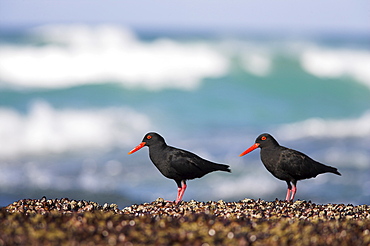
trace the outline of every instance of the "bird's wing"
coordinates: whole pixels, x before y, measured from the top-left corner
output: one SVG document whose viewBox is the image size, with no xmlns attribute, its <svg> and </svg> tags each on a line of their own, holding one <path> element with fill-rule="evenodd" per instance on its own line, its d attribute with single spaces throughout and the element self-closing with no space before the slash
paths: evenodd
<svg viewBox="0 0 370 246">
<path fill-rule="evenodd" d="M 172 166 L 177 169 L 185 172 L 186 171 L 196 170 L 201 169 L 201 166 L 199 165 L 204 159 L 192 153 L 185 150 L 177 149 L 175 150 L 177 151 L 172 152 L 170 159 L 171 163 L 171 167 Z"/>
<path fill-rule="evenodd" d="M 319 174 L 316 166 L 318 162 L 315 161 L 305 154 L 295 150 L 287 148 L 285 148 L 281 153 L 281 168 L 290 175 L 298 179 L 303 179 L 315 177 Z"/>
<path fill-rule="evenodd" d="M 168 157 L 171 164 L 172 171 L 184 177 L 184 179 L 189 179 L 198 178 L 203 176 L 209 172 L 215 170 L 211 167 L 214 163 L 208 161 L 188 151 L 174 148 L 169 157 Z"/>
</svg>

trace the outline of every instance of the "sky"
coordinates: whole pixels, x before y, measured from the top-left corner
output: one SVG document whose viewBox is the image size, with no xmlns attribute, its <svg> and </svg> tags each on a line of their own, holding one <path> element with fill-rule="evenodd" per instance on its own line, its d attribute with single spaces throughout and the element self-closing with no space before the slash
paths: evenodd
<svg viewBox="0 0 370 246">
<path fill-rule="evenodd" d="M 119 24 L 134 28 L 188 30 L 186 29 L 203 30 L 237 30 L 262 31 L 315 32 L 370 33 L 370 0 L 364 0 L 155 0 L 40 0 L 0 0 L 0 28 L 9 28 L 31 26 L 43 24 L 78 23 L 95 24 L 104 23 Z"/>
</svg>

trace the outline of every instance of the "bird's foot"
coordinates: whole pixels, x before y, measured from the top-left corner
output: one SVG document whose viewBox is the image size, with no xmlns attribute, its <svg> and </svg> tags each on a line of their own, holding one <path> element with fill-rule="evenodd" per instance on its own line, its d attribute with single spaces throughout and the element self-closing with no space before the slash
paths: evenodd
<svg viewBox="0 0 370 246">
<path fill-rule="evenodd" d="M 178 205 L 183 202 L 182 201 L 182 200 L 177 200 L 174 202 L 177 206 Z"/>
</svg>

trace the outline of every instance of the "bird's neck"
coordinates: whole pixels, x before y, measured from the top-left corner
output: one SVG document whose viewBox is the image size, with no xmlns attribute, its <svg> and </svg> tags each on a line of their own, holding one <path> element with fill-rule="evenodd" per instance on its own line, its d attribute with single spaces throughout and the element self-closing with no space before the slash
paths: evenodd
<svg viewBox="0 0 370 246">
<path fill-rule="evenodd" d="M 149 156 L 154 165 L 162 172 L 163 166 L 162 168 L 163 163 L 162 161 L 164 157 L 167 152 L 164 150 L 169 147 L 165 144 L 154 144 L 156 145 L 151 145 L 149 148 Z"/>
<path fill-rule="evenodd" d="M 149 151 L 150 155 L 152 155 L 156 153 L 161 153 L 162 151 L 168 147 L 165 143 L 156 143 L 156 144 L 149 146 Z"/>
<path fill-rule="evenodd" d="M 267 152 L 272 152 L 276 151 L 276 150 L 281 148 L 281 146 L 279 145 L 268 145 L 270 146 L 266 146 L 262 148 L 261 149 L 261 155 L 262 153 L 262 152 L 269 153 Z"/>
</svg>

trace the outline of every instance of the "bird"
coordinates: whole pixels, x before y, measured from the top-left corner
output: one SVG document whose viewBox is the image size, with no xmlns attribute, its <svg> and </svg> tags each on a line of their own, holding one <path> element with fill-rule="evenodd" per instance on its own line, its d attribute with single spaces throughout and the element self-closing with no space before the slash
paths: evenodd
<svg viewBox="0 0 370 246">
<path fill-rule="evenodd" d="M 149 148 L 149 157 L 158 170 L 166 177 L 175 181 L 178 187 L 177 196 L 175 202 L 177 204 L 182 201 L 183 196 L 187 187 L 186 181 L 191 179 L 200 178 L 209 173 L 215 171 L 220 171 L 231 172 L 229 165 L 215 163 L 204 159 L 191 152 L 170 146 L 167 145 L 164 138 L 156 132 L 149 132 L 144 137 L 141 143 L 127 153 L 131 154 L 146 146 Z"/>
<path fill-rule="evenodd" d="M 275 177 L 286 182 L 288 187 L 285 201 L 293 201 L 297 190 L 297 181 L 305 179 L 313 178 L 320 174 L 329 172 L 338 175 L 342 175 L 338 172 L 337 168 L 326 165 L 314 160 L 305 154 L 296 150 L 281 146 L 274 137 L 267 133 L 263 133 L 256 138 L 255 144 L 239 155 L 240 157 L 258 148 L 261 148 L 260 155 L 262 161 L 267 170 Z"/>
</svg>

